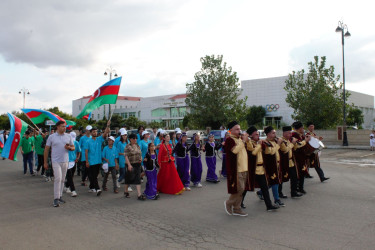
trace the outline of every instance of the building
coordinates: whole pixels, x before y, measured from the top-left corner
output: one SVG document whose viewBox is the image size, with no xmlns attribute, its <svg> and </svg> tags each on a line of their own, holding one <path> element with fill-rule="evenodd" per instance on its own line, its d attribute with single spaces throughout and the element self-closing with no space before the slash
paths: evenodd
<svg viewBox="0 0 375 250">
<path fill-rule="evenodd" d="M 164 127 L 174 128 L 179 126 L 186 114 L 190 111 L 185 102 L 186 94 L 178 94 L 176 95 L 168 95 L 149 97 L 139 97 L 119 96 L 116 104 L 111 106 L 114 114 L 118 114 L 124 118 L 133 116 L 148 123 L 153 121 L 162 122 Z M 265 125 L 275 124 L 279 127 L 283 124 L 291 124 L 295 121 L 292 119 L 293 109 L 289 107 L 285 100 L 287 94 L 284 88 L 288 76 L 277 77 L 249 80 L 245 80 L 241 82 L 242 93 L 240 97 L 242 99 L 247 96 L 247 106 L 260 105 L 266 108 L 266 116 L 264 122 Z M 353 104 L 362 110 L 364 117 L 364 128 L 374 128 L 374 96 L 352 91 L 350 91 L 351 94 L 348 100 L 348 104 Z M 73 108 L 73 116 L 77 116 L 89 100 L 90 96 L 86 96 L 73 101 L 72 110 Z M 98 120 L 103 119 L 104 115 L 109 118 L 109 105 L 103 105 L 97 110 L 93 111 L 92 115 L 94 120 Z"/>
<path fill-rule="evenodd" d="M 112 112 L 119 115 L 125 119 L 129 117 L 135 117 L 148 123 L 153 121 L 160 122 L 166 127 L 174 128 L 179 126 L 189 109 L 185 103 L 186 94 L 178 94 L 176 95 L 169 95 L 150 97 L 139 97 L 119 96 L 116 104 L 111 105 Z M 73 101 L 72 110 L 73 108 L 73 116 L 77 116 L 89 100 L 90 96 L 86 96 Z M 109 105 L 102 105 L 100 108 L 92 112 L 92 118 L 95 120 L 103 119 L 104 116 L 109 118 Z"/>
<path fill-rule="evenodd" d="M 283 76 L 279 77 L 276 77 L 241 81 L 241 87 L 243 91 L 240 98 L 248 97 L 247 102 L 247 106 L 260 105 L 266 108 L 265 125 L 275 124 L 279 126 L 282 124 L 291 124 L 295 121 L 292 118 L 293 110 L 285 101 L 287 93 L 284 89 L 286 80 L 288 79 L 288 76 Z M 351 94 L 347 101 L 349 104 L 353 104 L 363 111 L 364 119 L 363 128 L 372 128 L 374 125 L 374 96 L 369 95 L 353 91 L 349 91 Z"/>
</svg>

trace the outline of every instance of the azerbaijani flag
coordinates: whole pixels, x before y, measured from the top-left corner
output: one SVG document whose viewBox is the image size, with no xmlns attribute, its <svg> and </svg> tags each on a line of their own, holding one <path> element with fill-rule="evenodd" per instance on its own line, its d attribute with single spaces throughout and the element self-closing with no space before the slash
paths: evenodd
<svg viewBox="0 0 375 250">
<path fill-rule="evenodd" d="M 121 83 L 122 77 L 118 77 L 106 83 L 94 92 L 88 102 L 85 106 L 82 111 L 77 117 L 78 119 L 83 117 L 88 114 L 102 105 L 107 104 L 115 104 L 117 100 L 118 95 Z"/>
<path fill-rule="evenodd" d="M 21 138 L 27 129 L 28 125 L 28 124 L 17 117 L 9 113 L 7 113 L 10 121 L 11 128 L 10 133 L 8 139 L 7 139 L 2 152 L 1 155 L 3 158 L 7 158 L 14 161 L 17 161 L 17 154 L 20 144 Z"/>
<path fill-rule="evenodd" d="M 66 122 L 64 119 L 53 113 L 45 110 L 35 109 L 21 109 L 30 119 L 32 122 L 36 124 L 43 123 L 46 118 L 51 120 L 55 122 L 55 123 L 61 120 L 62 121 Z"/>
</svg>

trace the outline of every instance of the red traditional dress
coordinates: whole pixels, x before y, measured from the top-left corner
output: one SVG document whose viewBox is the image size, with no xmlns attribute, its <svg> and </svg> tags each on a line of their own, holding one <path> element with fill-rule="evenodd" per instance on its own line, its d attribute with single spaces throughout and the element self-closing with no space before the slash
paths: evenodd
<svg viewBox="0 0 375 250">
<path fill-rule="evenodd" d="M 158 157 L 159 164 L 160 168 L 157 178 L 157 190 L 162 193 L 171 194 L 180 194 L 184 191 L 184 187 L 181 181 L 175 166 L 174 161 L 175 160 L 172 154 L 172 150 L 170 145 L 165 145 L 167 144 L 162 143 L 159 150 Z"/>
</svg>

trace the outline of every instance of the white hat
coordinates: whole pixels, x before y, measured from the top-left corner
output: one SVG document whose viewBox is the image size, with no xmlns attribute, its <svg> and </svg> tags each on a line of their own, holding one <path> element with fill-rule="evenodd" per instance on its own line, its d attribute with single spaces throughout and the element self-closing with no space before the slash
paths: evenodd
<svg viewBox="0 0 375 250">
<path fill-rule="evenodd" d="M 93 126 L 89 125 L 87 127 L 86 125 L 86 130 L 89 131 L 93 128 L 91 127 Z"/>
<path fill-rule="evenodd" d="M 74 132 L 70 132 L 70 136 L 72 137 L 73 141 L 76 139 L 76 133 Z"/>
<path fill-rule="evenodd" d="M 180 130 L 176 131 L 176 134 L 182 134 L 182 132 L 183 131 Z"/>
<path fill-rule="evenodd" d="M 146 135 L 144 134 L 148 134 L 150 133 L 146 130 L 142 132 L 142 136 Z"/>
<path fill-rule="evenodd" d="M 123 130 L 120 129 L 121 137 L 123 135 L 127 135 L 127 131 L 125 129 Z"/>
<path fill-rule="evenodd" d="M 124 128 L 120 128 L 119 130 L 120 134 L 122 131 L 126 131 L 126 129 Z"/>
<path fill-rule="evenodd" d="M 157 133 L 162 132 L 163 131 L 160 127 L 157 131 Z"/>
<path fill-rule="evenodd" d="M 115 138 L 112 136 L 110 136 L 109 139 L 112 139 L 110 140 L 115 141 Z"/>
<path fill-rule="evenodd" d="M 181 131 L 181 129 L 179 128 L 175 128 L 175 132 Z"/>
</svg>

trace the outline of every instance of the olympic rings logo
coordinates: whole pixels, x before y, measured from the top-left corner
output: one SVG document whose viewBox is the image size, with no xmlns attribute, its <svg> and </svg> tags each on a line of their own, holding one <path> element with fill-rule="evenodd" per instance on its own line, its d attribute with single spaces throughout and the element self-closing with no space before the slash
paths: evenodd
<svg viewBox="0 0 375 250">
<path fill-rule="evenodd" d="M 279 108 L 280 107 L 279 104 L 267 104 L 266 107 L 266 111 L 270 112 L 275 111 L 277 111 Z"/>
</svg>

